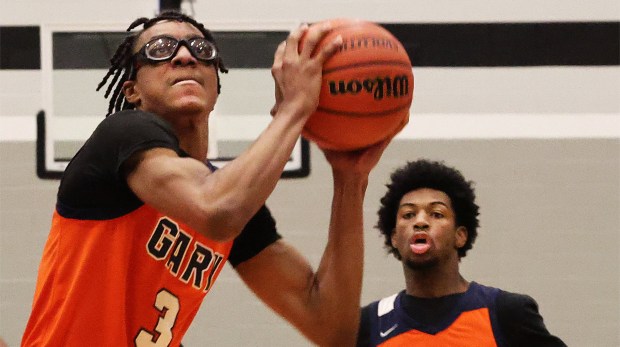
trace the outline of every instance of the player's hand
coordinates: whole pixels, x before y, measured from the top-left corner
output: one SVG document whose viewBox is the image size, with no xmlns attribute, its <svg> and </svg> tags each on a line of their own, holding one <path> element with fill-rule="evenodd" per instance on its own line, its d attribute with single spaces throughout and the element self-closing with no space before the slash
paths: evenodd
<svg viewBox="0 0 620 347">
<path fill-rule="evenodd" d="M 281 110 L 285 110 L 301 117 L 306 117 L 313 113 L 318 105 L 318 100 L 321 87 L 323 63 L 336 52 L 342 43 L 342 38 L 339 36 L 331 42 L 318 47 L 318 43 L 332 29 L 328 22 L 309 27 L 305 23 L 290 33 L 287 39 L 278 46 L 274 56 L 274 62 L 271 70 L 275 83 L 275 103 L 271 111 L 273 117 Z M 303 45 L 299 44 L 303 37 Z"/>
<path fill-rule="evenodd" d="M 384 151 L 392 140 L 392 137 L 371 146 L 356 150 L 350 151 L 339 151 L 326 149 L 322 149 L 328 162 L 331 166 L 334 173 L 355 174 L 368 175 L 370 172 L 376 165 L 380 159 Z"/>
</svg>

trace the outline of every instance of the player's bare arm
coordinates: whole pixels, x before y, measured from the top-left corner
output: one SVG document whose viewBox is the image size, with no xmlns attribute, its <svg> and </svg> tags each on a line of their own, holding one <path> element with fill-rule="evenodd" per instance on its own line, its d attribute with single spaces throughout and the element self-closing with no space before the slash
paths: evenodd
<svg viewBox="0 0 620 347">
<path fill-rule="evenodd" d="M 281 240 L 271 245 L 253 258 L 237 266 L 236 270 L 254 293 L 276 312 L 284 317 L 314 343 L 323 346 L 345 346 L 354 345 L 359 318 L 359 310 L 363 264 L 363 203 L 370 170 L 375 166 L 389 141 L 385 142 L 365 150 L 353 152 L 335 152 L 325 151 L 326 157 L 332 166 L 334 181 L 334 191 L 327 245 L 319 266 L 316 272 L 302 255 L 290 245 Z"/>
<path fill-rule="evenodd" d="M 253 145 L 223 168 L 212 173 L 199 161 L 188 158 L 179 158 L 172 150 L 154 149 L 138 154 L 139 158 L 131 158 L 136 163 L 127 176 L 129 186 L 143 201 L 176 218 L 186 221 L 189 225 L 212 239 L 222 241 L 234 238 L 262 205 L 273 190 L 288 160 L 305 122 L 316 108 L 320 89 L 322 64 L 336 51 L 340 43 L 335 42 L 313 53 L 318 41 L 331 29 L 327 25 L 310 29 L 305 25 L 291 33 L 286 42 L 279 47 L 275 55 L 272 71 L 278 91 L 282 96 L 281 105 L 270 124 Z M 305 33 L 305 44 L 302 50 L 298 52 L 300 39 Z"/>
</svg>

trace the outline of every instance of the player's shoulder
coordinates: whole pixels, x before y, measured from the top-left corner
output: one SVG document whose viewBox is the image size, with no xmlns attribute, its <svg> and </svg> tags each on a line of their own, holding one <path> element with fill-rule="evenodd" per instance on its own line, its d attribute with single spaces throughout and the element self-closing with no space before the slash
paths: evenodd
<svg viewBox="0 0 620 347">
<path fill-rule="evenodd" d="M 534 298 L 527 294 L 513 292 L 499 289 L 496 301 L 496 304 L 498 308 L 509 312 L 513 312 L 521 310 L 525 307 L 533 306 L 537 308 L 537 304 Z"/>
<path fill-rule="evenodd" d="M 470 288 L 468 291 L 475 295 L 483 295 L 492 300 L 498 308 L 510 311 L 516 310 L 524 306 L 536 302 L 530 295 L 505 290 L 501 288 L 485 285 L 472 281 L 470 284 Z"/>
<path fill-rule="evenodd" d="M 124 110 L 115 113 L 107 117 L 100 123 L 92 134 L 91 138 L 116 144 L 125 143 L 133 144 L 138 143 L 143 143 L 160 140 L 174 144 L 179 143 L 172 127 L 166 120 L 161 117 L 149 112 L 138 110 Z"/>
<path fill-rule="evenodd" d="M 356 347 L 362 347 L 371 346 L 371 333 L 374 327 L 380 326 L 382 320 L 391 322 L 396 315 L 394 314 L 399 304 L 399 296 L 403 294 L 404 290 L 402 291 L 371 302 L 361 308 L 360 322 Z"/>
<path fill-rule="evenodd" d="M 385 297 L 378 300 L 373 301 L 366 305 L 361 308 L 361 326 L 364 327 L 368 326 L 372 320 L 385 315 L 394 311 L 394 309 L 396 306 L 399 295 L 405 291 L 403 291 Z"/>
<path fill-rule="evenodd" d="M 498 318 L 500 322 L 522 322 L 531 320 L 539 316 L 539 312 L 538 304 L 534 298 L 527 294 L 514 292 L 501 289 L 499 289 L 495 300 L 495 305 Z"/>
<path fill-rule="evenodd" d="M 540 314 L 537 301 L 531 296 L 527 294 L 512 292 L 504 290 L 500 290 L 496 300 L 496 306 L 497 320 L 505 339 L 509 341 L 509 345 L 522 346 L 561 346 L 565 347 L 566 345 L 561 339 L 549 333 Z"/>
<path fill-rule="evenodd" d="M 102 126 L 127 125 L 140 124 L 151 123 L 166 127 L 167 128 L 171 126 L 162 118 L 153 113 L 145 111 L 139 110 L 133 110 L 123 110 L 112 114 L 104 119 L 101 123 Z"/>
<path fill-rule="evenodd" d="M 362 314 L 371 315 L 382 316 L 393 311 L 398 301 L 398 297 L 405 291 L 401 291 L 374 301 L 362 307 Z"/>
</svg>

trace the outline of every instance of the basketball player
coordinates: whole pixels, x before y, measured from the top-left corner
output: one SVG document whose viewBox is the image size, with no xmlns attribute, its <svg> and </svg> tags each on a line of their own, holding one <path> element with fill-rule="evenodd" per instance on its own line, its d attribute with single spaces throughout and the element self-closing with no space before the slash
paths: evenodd
<svg viewBox="0 0 620 347">
<path fill-rule="evenodd" d="M 229 261 L 253 293 L 318 345 L 354 345 L 359 317 L 363 244 L 362 206 L 369 172 L 376 165 L 388 141 L 359 152 L 324 152 L 333 172 L 334 193 L 328 243 L 317 271 L 277 233 L 274 220 L 264 204 L 277 182 L 306 121 L 317 106 L 323 62 L 337 50 L 342 40 L 338 38 L 313 53 L 316 44 L 331 28 L 303 26 L 292 32 L 276 51 L 272 71 L 276 86 L 276 103 L 272 111 L 273 120 L 248 150 L 218 171 L 206 161 L 208 138 L 208 119 L 219 94 L 219 72 L 226 72 L 211 33 L 192 18 L 175 12 L 165 12 L 152 19 L 138 18 L 127 31 L 143 24 L 143 30 L 123 41 L 111 61 L 113 65 L 99 87 L 114 75 L 106 96 L 113 90 L 109 113 L 69 164 L 61 181 L 51 229 L 40 266 L 32 311 L 22 342 L 23 346 L 178 346 L 225 262 Z M 301 36 L 306 34 L 303 50 L 297 52 Z"/>
<path fill-rule="evenodd" d="M 392 173 L 387 192 L 382 198 L 377 227 L 385 238 L 385 247 L 402 263 L 405 279 L 405 290 L 362 307 L 358 346 L 566 346 L 561 340 L 548 332 L 538 311 L 537 303 L 529 296 L 509 292 L 468 281 L 459 272 L 459 261 L 471 248 L 477 236 L 479 208 L 475 201 L 473 183 L 466 181 L 459 171 L 440 162 L 418 160 L 407 164 Z"/>
</svg>

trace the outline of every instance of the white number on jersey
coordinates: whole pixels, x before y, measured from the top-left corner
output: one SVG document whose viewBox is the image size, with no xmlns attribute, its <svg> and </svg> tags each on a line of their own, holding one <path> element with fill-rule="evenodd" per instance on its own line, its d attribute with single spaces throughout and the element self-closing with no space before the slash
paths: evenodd
<svg viewBox="0 0 620 347">
<path fill-rule="evenodd" d="M 159 347 L 168 346 L 172 340 L 172 329 L 174 326 L 179 310 L 179 299 L 171 293 L 164 289 L 162 289 L 157 295 L 155 301 L 155 306 L 161 313 L 153 334 L 145 329 L 141 329 L 135 340 L 136 346 L 139 347 L 147 346 L 154 347 Z"/>
</svg>

